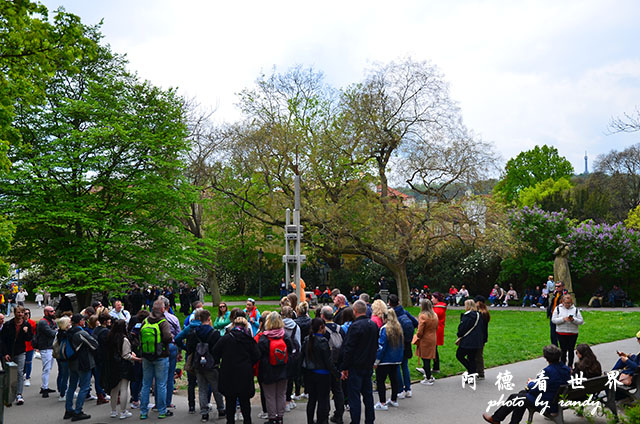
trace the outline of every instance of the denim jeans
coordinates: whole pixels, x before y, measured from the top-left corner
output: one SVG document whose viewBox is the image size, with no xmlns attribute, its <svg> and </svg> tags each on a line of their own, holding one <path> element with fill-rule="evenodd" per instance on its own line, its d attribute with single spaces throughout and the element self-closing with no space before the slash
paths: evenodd
<svg viewBox="0 0 640 424">
<path fill-rule="evenodd" d="M 92 371 L 93 377 L 94 375 L 94 379 L 96 394 L 99 395 L 106 395 L 106 393 L 100 384 L 101 376 L 103 372 L 103 368 L 102 368 L 101 364 L 97 364 L 95 368 Z"/>
<path fill-rule="evenodd" d="M 408 359 L 404 359 L 402 363 L 398 368 L 398 379 L 399 385 L 398 392 L 407 391 L 411 391 L 411 377 L 409 371 L 408 363 Z"/>
<path fill-rule="evenodd" d="M 70 370 L 69 375 L 69 385 L 66 394 L 66 402 L 65 407 L 66 411 L 73 411 L 77 414 L 81 414 L 86 397 L 90 390 L 91 376 L 92 375 L 91 371 L 76 371 Z M 73 407 L 73 402 L 75 390 L 78 385 L 80 387 L 78 395 L 76 399 L 76 406 L 74 411 Z"/>
<path fill-rule="evenodd" d="M 141 414 L 148 414 L 149 406 L 149 401 L 151 386 L 155 376 L 156 386 L 156 391 L 155 395 L 157 404 L 156 406 L 160 415 L 166 414 L 166 405 L 167 375 L 169 364 L 169 358 L 165 357 L 152 360 L 143 357 L 143 381 L 141 393 L 141 404 L 140 406 Z"/>
<path fill-rule="evenodd" d="M 177 346 L 172 342 L 169 346 L 169 360 L 167 380 L 166 387 L 166 402 L 167 406 L 171 405 L 174 387 L 174 375 L 176 367 L 177 361 L 178 350 Z"/>
<path fill-rule="evenodd" d="M 550 319 L 550 336 L 551 344 L 558 346 L 558 339 L 556 331 L 556 326 Z"/>
<path fill-rule="evenodd" d="M 32 363 L 35 350 L 32 350 L 25 353 L 25 362 L 24 369 L 25 379 L 30 379 L 32 370 Z"/>
<path fill-rule="evenodd" d="M 68 387 L 69 377 L 69 366 L 67 361 L 56 360 L 58 367 L 58 374 L 56 384 L 57 382 L 57 389 L 60 395 L 61 396 L 65 396 Z"/>
<path fill-rule="evenodd" d="M 24 370 L 25 366 L 26 354 L 22 353 L 17 355 L 16 355 L 11 358 L 13 362 L 17 364 L 17 382 L 16 395 L 22 395 L 24 382 Z"/>
<path fill-rule="evenodd" d="M 362 398 L 365 408 L 365 424 L 373 424 L 375 420 L 372 381 L 372 369 L 365 370 L 355 369 L 349 369 L 348 382 L 348 396 L 350 408 L 351 423 L 360 423 L 361 411 L 361 404 L 360 397 L 362 394 Z"/>
</svg>

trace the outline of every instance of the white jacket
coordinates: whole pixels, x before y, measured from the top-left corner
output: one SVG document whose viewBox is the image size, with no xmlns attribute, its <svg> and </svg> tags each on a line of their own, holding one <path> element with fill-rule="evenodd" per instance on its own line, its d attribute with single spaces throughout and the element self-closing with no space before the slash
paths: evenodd
<svg viewBox="0 0 640 424">
<path fill-rule="evenodd" d="M 554 310 L 551 321 L 556 325 L 556 333 L 568 333 L 577 334 L 579 326 L 585 323 L 579 309 L 573 304 L 569 309 L 565 308 L 563 304 L 559 304 Z M 573 314 L 573 321 L 565 321 L 564 318 L 569 316 Z"/>
</svg>

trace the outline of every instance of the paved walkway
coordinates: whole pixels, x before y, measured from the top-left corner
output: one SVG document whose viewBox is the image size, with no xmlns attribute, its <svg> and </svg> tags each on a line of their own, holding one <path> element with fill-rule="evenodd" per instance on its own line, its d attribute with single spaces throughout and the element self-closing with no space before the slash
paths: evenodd
<svg viewBox="0 0 640 424">
<path fill-rule="evenodd" d="M 461 376 L 454 376 L 437 380 L 434 386 L 413 385 L 413 398 L 400 400 L 400 408 L 392 408 L 388 411 L 376 411 L 376 423 L 395 424 L 399 422 L 432 423 L 483 423 L 481 415 L 486 409 L 490 401 L 497 401 L 503 393 L 507 398 L 510 392 L 499 392 L 495 384 L 498 374 L 508 370 L 513 376 L 513 383 L 517 389 L 524 387 L 528 378 L 533 377 L 546 365 L 545 359 L 540 358 L 485 370 L 486 380 L 477 382 L 476 391 L 468 387 L 462 389 Z M 34 358 L 32 378 L 32 386 L 24 390 L 25 405 L 5 409 L 5 423 L 67 423 L 62 418 L 64 411 L 64 404 L 57 401 L 56 393 L 46 400 L 39 396 L 41 368 L 41 362 Z M 617 358 L 615 351 L 638 352 L 640 347 L 634 338 L 597 345 L 592 348 L 605 370 L 610 370 Z M 147 422 L 152 423 L 159 422 L 194 423 L 199 422 L 199 415 L 188 415 L 186 393 L 182 392 L 174 396 L 175 416 L 161 421 L 156 419 L 156 413 L 151 413 Z M 112 423 L 116 421 L 109 417 L 109 405 L 97 406 L 95 401 L 87 401 L 85 405 L 85 412 L 92 416 L 88 423 Z M 291 423 L 306 423 L 305 407 L 307 403 L 299 402 L 297 408 L 286 414 L 285 421 Z M 570 423 L 586 423 L 586 419 L 575 416 L 571 411 L 565 411 L 565 422 Z M 259 409 L 259 397 L 255 396 L 252 414 L 254 422 L 261 423 L 257 416 Z M 40 309 L 30 304 L 35 318 L 42 315 Z M 547 422 L 540 415 L 536 413 L 534 423 Z M 133 410 L 134 416 L 126 421 L 138 421 L 138 412 Z M 57 368 L 54 364 L 51 381 L 55 382 Z M 606 423 L 605 419 L 596 416 L 595 423 Z M 344 413 L 345 422 L 350 423 L 348 413 Z M 211 422 L 225 422 L 212 419 Z M 377 394 L 373 398 L 377 402 Z"/>
<path fill-rule="evenodd" d="M 388 411 L 376 411 L 376 423 L 395 424 L 399 422 L 460 423 L 482 423 L 481 413 L 488 407 L 488 402 L 499 399 L 502 393 L 507 397 L 510 392 L 499 392 L 495 384 L 498 373 L 508 370 L 514 376 L 513 383 L 517 389 L 525 385 L 527 378 L 532 377 L 547 364 L 542 358 L 538 358 L 486 370 L 486 380 L 477 382 L 475 391 L 468 387 L 463 389 L 460 376 L 438 379 L 434 386 L 413 385 L 413 398 L 400 400 L 400 408 L 392 408 Z M 5 409 L 5 423 L 67 423 L 62 418 L 64 411 L 64 404 L 58 401 L 55 394 L 46 400 L 39 396 L 41 362 L 35 358 L 32 376 L 32 386 L 24 390 L 25 405 Z M 606 371 L 611 368 L 616 358 L 615 351 L 637 352 L 639 348 L 635 338 L 598 345 L 593 348 Z M 188 415 L 186 394 L 182 393 L 174 396 L 175 416 L 160 422 L 193 423 L 199 422 L 199 415 Z M 114 423 L 114 419 L 109 418 L 109 405 L 97 406 L 95 401 L 87 401 L 85 405 L 85 412 L 93 417 L 87 423 Z M 291 423 L 306 423 L 305 402 L 299 402 L 298 407 L 285 416 L 285 421 Z M 569 411 L 565 411 L 565 422 L 570 423 L 579 423 L 588 422 L 583 418 L 578 417 Z M 259 397 L 255 396 L 252 415 L 255 422 L 261 422 L 257 417 L 259 410 Z M 148 423 L 158 422 L 156 413 L 151 412 Z M 537 413 L 533 423 L 541 423 L 546 421 Z M 133 410 L 134 416 L 127 420 L 137 422 L 138 412 Z M 598 416 L 594 422 L 601 423 L 607 422 Z M 56 367 L 54 367 L 51 380 L 55 382 Z M 351 422 L 345 412 L 345 422 Z M 214 422 L 225 422 L 222 420 L 210 420 Z"/>
</svg>

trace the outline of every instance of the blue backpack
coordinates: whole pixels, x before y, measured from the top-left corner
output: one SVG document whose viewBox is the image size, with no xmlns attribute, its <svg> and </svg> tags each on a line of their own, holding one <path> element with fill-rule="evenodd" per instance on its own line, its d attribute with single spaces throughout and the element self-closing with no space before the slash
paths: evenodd
<svg viewBox="0 0 640 424">
<path fill-rule="evenodd" d="M 57 335 L 53 345 L 53 356 L 57 359 L 61 361 L 68 361 L 74 359 L 77 353 L 71 341 L 68 337 L 58 338 Z"/>
</svg>

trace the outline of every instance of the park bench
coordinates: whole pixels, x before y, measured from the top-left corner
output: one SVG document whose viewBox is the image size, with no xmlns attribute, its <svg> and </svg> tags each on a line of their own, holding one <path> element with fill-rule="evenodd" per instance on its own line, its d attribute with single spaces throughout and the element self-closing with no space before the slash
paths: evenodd
<svg viewBox="0 0 640 424">
<path fill-rule="evenodd" d="M 621 385 L 622 386 L 617 386 L 616 391 L 625 394 L 622 397 L 629 400 L 634 403 L 640 401 L 640 369 L 635 372 L 633 376 L 631 385 L 627 386 Z M 610 409 L 612 410 L 613 414 L 617 416 L 618 414 L 616 402 L 613 401 Z"/>
<path fill-rule="evenodd" d="M 601 406 L 609 408 L 616 416 L 615 395 L 612 389 L 609 389 L 606 384 L 608 380 L 607 375 L 595 377 L 586 380 L 582 383 L 583 388 L 572 388 L 569 384 L 561 386 L 555 396 L 553 402 L 557 403 L 561 400 L 566 402 L 574 401 L 578 402 L 587 400 L 589 395 L 593 395 L 591 400 L 600 402 Z M 564 424 L 563 410 L 571 407 L 571 405 L 558 406 L 558 412 L 554 413 L 544 412 L 544 416 L 558 424 Z M 534 414 L 538 411 L 534 406 L 529 406 L 527 423 L 532 423 Z"/>
</svg>

